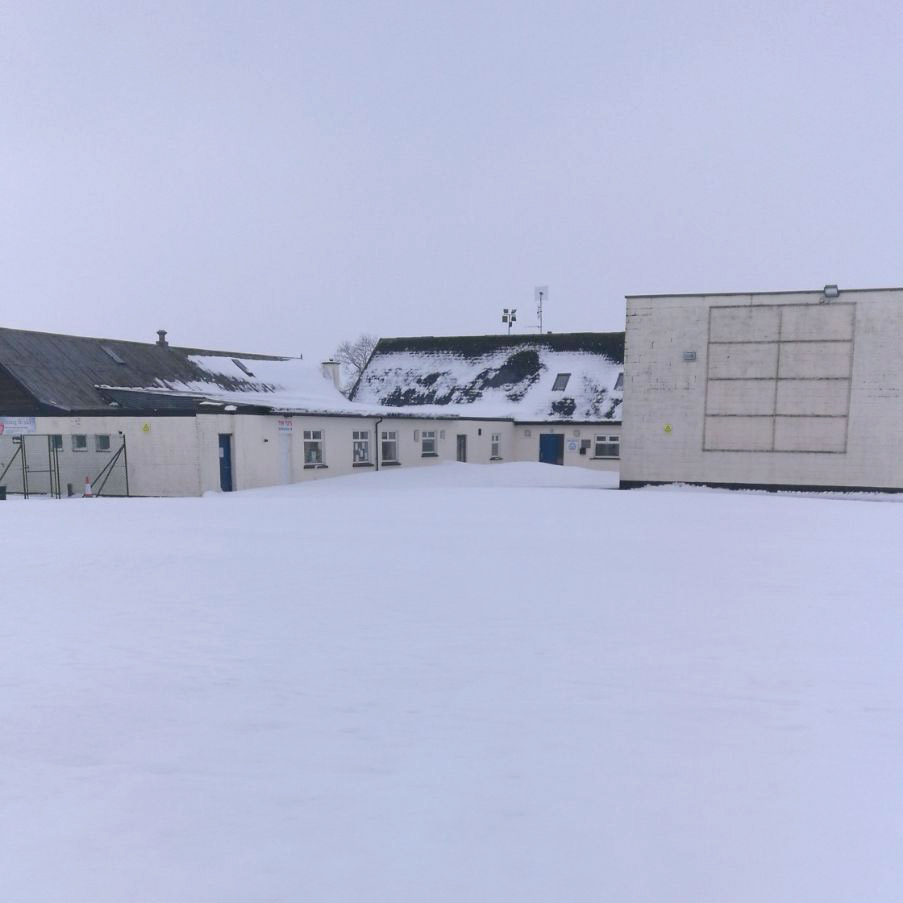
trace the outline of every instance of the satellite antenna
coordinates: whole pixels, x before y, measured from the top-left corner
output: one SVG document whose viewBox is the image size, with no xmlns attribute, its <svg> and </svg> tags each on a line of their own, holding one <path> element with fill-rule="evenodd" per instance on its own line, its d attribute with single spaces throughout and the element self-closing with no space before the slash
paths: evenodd
<svg viewBox="0 0 903 903">
<path fill-rule="evenodd" d="M 507 309 L 509 308 L 503 308 L 502 319 L 502 324 L 507 324 L 508 330 L 508 334 L 510 337 L 512 325 L 517 321 L 517 309 L 515 308 Z"/>
<path fill-rule="evenodd" d="M 538 325 L 539 334 L 543 333 L 543 303 L 548 300 L 549 290 L 548 286 L 536 286 L 534 289 L 534 298 L 537 307 Z"/>
</svg>

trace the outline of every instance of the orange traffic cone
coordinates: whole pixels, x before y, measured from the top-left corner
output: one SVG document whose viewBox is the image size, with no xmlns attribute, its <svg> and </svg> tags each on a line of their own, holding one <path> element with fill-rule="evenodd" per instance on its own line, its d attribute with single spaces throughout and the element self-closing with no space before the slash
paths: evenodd
<svg viewBox="0 0 903 903">
<path fill-rule="evenodd" d="M 83 493 L 83 498 L 89 498 L 93 497 L 93 493 L 92 488 L 89 477 L 86 475 Z"/>
</svg>

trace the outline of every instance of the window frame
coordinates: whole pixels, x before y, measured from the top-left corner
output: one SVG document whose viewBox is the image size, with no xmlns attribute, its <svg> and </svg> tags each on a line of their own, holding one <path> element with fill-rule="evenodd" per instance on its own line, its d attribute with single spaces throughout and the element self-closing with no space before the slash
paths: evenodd
<svg viewBox="0 0 903 903">
<path fill-rule="evenodd" d="M 359 467 L 372 466 L 370 447 L 370 434 L 369 430 L 352 430 L 352 467 Z M 361 447 L 364 452 L 363 457 L 358 457 Z"/>
<path fill-rule="evenodd" d="M 302 439 L 303 445 L 303 467 L 306 469 L 318 469 L 326 467 L 325 458 L 325 430 L 321 429 L 308 429 L 303 431 Z M 317 460 L 313 460 L 309 459 L 309 450 L 316 450 L 317 454 Z"/>
<path fill-rule="evenodd" d="M 380 451 L 381 463 L 385 465 L 395 465 L 400 464 L 399 456 L 398 437 L 398 430 L 386 430 L 380 432 L 380 444 L 379 449 Z M 394 445 L 394 453 L 392 457 L 386 456 L 385 449 L 387 444 Z"/>
<path fill-rule="evenodd" d="M 112 449 L 112 442 L 110 434 L 94 434 L 95 443 L 94 444 L 94 449 L 96 453 L 110 453 Z M 106 448 L 101 447 L 101 440 L 106 439 Z"/>
<path fill-rule="evenodd" d="M 501 451 L 501 433 L 490 433 L 490 460 L 502 460 Z"/>
<path fill-rule="evenodd" d="M 70 434 L 71 451 L 80 453 L 88 451 L 87 434 Z M 75 441 L 77 440 L 82 440 L 79 442 Z"/>
<path fill-rule="evenodd" d="M 620 435 L 613 436 L 609 434 L 597 434 L 594 436 L 593 453 L 593 460 L 620 460 Z M 611 449 L 615 449 L 615 454 L 605 453 L 600 454 L 600 449 Z"/>
<path fill-rule="evenodd" d="M 438 457 L 438 439 L 436 430 L 420 430 L 421 457 Z"/>
</svg>

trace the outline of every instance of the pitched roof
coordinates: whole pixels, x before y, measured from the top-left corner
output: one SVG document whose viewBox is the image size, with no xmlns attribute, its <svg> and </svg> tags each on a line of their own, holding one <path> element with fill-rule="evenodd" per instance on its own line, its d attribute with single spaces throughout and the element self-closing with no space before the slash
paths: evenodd
<svg viewBox="0 0 903 903">
<path fill-rule="evenodd" d="M 0 328 L 0 366 L 34 401 L 41 410 L 87 413 L 110 412 L 110 406 L 143 411 L 193 411 L 209 398 L 257 406 L 270 406 L 286 400 L 283 396 L 286 382 L 296 388 L 299 365 L 307 370 L 313 369 L 293 358 L 177 347 L 148 343 L 65 335 Z M 330 385 L 318 373 L 313 395 L 329 395 Z"/>
<path fill-rule="evenodd" d="M 536 335 L 389 338 L 380 340 L 351 396 L 357 402 L 407 408 L 437 407 L 462 416 L 508 417 L 524 421 L 580 421 L 620 420 L 622 392 L 619 382 L 624 356 L 624 332 L 616 333 L 575 333 Z"/>
</svg>

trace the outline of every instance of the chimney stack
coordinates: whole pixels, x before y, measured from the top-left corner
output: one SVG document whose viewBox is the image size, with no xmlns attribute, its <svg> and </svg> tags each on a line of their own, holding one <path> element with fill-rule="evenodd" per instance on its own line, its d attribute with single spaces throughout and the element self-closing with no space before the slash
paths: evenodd
<svg viewBox="0 0 903 903">
<path fill-rule="evenodd" d="M 321 363 L 321 370 L 325 378 L 331 379 L 337 390 L 341 391 L 340 376 L 340 366 L 339 362 L 330 359 Z"/>
<path fill-rule="evenodd" d="M 167 331 L 162 329 L 157 331 L 158 339 L 156 344 L 161 347 L 168 347 L 168 343 L 166 339 Z"/>
</svg>

